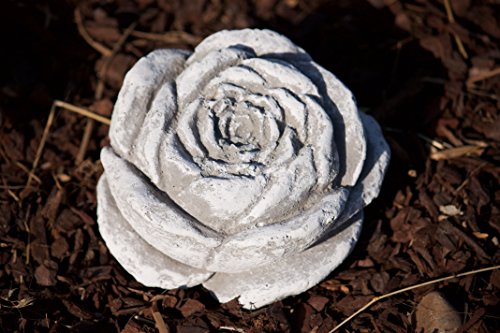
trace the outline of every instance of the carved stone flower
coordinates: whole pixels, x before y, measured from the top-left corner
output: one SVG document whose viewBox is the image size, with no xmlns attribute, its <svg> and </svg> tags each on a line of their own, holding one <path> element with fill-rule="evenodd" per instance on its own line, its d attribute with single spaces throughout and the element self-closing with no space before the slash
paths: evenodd
<svg viewBox="0 0 500 333">
<path fill-rule="evenodd" d="M 343 261 L 356 242 L 362 225 L 362 210 L 378 193 L 389 158 L 389 150 L 375 121 L 370 117 L 358 111 L 351 93 L 335 76 L 314 62 L 306 52 L 281 35 L 268 30 L 221 31 L 207 38 L 191 53 L 179 50 L 158 50 L 141 59 L 127 74 L 114 109 L 110 131 L 111 146 L 102 150 L 101 158 L 105 171 L 98 184 L 98 219 L 101 233 L 111 252 L 129 273 L 145 285 L 167 288 L 204 284 L 222 303 L 236 297 L 247 308 L 259 307 L 281 298 L 304 291 L 318 283 Z"/>
</svg>

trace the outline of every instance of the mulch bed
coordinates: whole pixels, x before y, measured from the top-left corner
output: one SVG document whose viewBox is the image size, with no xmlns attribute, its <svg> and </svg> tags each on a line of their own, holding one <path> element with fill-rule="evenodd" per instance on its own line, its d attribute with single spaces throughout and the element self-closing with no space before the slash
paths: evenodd
<svg viewBox="0 0 500 333">
<path fill-rule="evenodd" d="M 157 332 L 156 324 L 162 319 L 170 332 L 327 332 L 373 297 L 431 279 L 500 263 L 500 9 L 494 0 L 335 1 L 265 0 L 172 0 L 113 0 L 51 1 L 7 0 L 0 3 L 0 184 L 0 332 Z M 33 176 L 29 178 L 53 100 L 63 100 L 109 118 L 125 72 L 138 58 L 156 48 L 169 47 L 192 49 L 203 37 L 222 29 L 248 27 L 270 28 L 285 34 L 309 52 L 316 61 L 336 74 L 353 90 L 361 109 L 377 117 L 394 154 L 381 196 L 367 210 L 362 237 L 349 259 L 320 284 L 306 292 L 255 311 L 242 310 L 235 300 L 220 306 L 203 287 L 167 291 L 143 286 L 126 273 L 109 253 L 97 230 L 95 185 L 103 169 L 99 161 L 99 149 L 108 144 L 108 126 L 66 110 L 58 109 Z M 415 332 L 415 306 L 430 291 L 439 290 L 463 316 L 462 332 L 500 332 L 500 270 L 496 270 L 423 287 L 382 300 L 356 317 L 340 330 L 348 332 Z"/>
</svg>

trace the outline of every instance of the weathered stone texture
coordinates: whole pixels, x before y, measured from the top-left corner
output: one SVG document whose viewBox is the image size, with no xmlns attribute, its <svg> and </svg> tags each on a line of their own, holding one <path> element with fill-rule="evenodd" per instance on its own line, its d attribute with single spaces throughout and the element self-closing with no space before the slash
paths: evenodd
<svg viewBox="0 0 500 333">
<path fill-rule="evenodd" d="M 236 297 L 247 308 L 256 308 L 286 296 L 301 293 L 319 282 L 341 263 L 356 243 L 362 225 L 362 208 L 377 196 L 389 159 L 389 149 L 376 122 L 369 116 L 359 112 L 350 91 L 332 74 L 314 62 L 306 52 L 284 37 L 271 30 L 221 31 L 205 39 L 192 54 L 178 50 L 158 50 L 139 60 L 126 76 L 114 109 L 110 131 L 111 146 L 102 150 L 101 158 L 105 171 L 98 185 L 98 219 L 101 232 L 110 250 L 121 264 L 139 281 L 147 285 L 168 288 L 204 284 L 222 303 Z"/>
</svg>

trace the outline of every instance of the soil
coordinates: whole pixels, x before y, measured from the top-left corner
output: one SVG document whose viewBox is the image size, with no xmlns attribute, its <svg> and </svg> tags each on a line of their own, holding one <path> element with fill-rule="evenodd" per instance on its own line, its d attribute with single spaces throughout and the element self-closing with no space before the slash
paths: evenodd
<svg viewBox="0 0 500 333">
<path fill-rule="evenodd" d="M 433 279 L 500 263 L 500 7 L 496 0 L 333 1 L 303 0 L 81 0 L 5 0 L 0 3 L 0 188 L 0 332 L 163 332 L 327 332 L 375 296 Z M 270 28 L 288 36 L 353 90 L 361 109 L 375 116 L 382 126 L 393 156 L 381 196 L 366 210 L 363 234 L 350 258 L 319 285 L 298 296 L 290 297 L 254 312 L 241 309 L 236 300 L 220 306 L 203 287 L 167 291 L 143 286 L 126 273 L 109 253 L 97 230 L 95 185 L 102 171 L 98 151 L 107 144 L 107 125 L 58 107 L 38 163 L 37 154 L 52 103 L 59 99 L 109 118 L 125 72 L 138 58 L 152 50 L 165 47 L 192 49 L 202 38 L 218 30 L 245 27 Z M 340 332 L 416 332 L 415 308 L 422 298 L 431 291 L 439 291 L 462 317 L 460 332 L 500 332 L 500 270 L 493 270 L 419 288 L 380 301 L 346 324 Z M 30 169 L 35 162 L 36 168 L 30 178 Z"/>
</svg>

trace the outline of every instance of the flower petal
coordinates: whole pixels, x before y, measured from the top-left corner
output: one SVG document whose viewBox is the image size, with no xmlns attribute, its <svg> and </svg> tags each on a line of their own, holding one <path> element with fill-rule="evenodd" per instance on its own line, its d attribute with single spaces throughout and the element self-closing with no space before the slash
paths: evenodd
<svg viewBox="0 0 500 333">
<path fill-rule="evenodd" d="M 231 66 L 237 66 L 242 60 L 256 56 L 252 51 L 239 47 L 235 46 L 224 49 L 216 50 L 208 53 L 196 62 L 189 62 L 184 70 L 176 79 L 178 99 L 179 103 L 179 112 L 182 114 L 184 107 L 189 104 L 195 99 L 198 98 L 204 87 L 212 78 L 225 69 Z"/>
<path fill-rule="evenodd" d="M 320 282 L 333 270 L 338 267 L 351 251 L 359 236 L 361 230 L 363 215 L 359 213 L 353 219 L 349 227 L 322 243 L 304 251 L 276 261 L 264 266 L 253 268 L 247 271 L 236 273 L 217 273 L 203 284 L 205 288 L 209 289 L 217 298 L 221 302 L 227 302 L 237 297 L 245 309 L 255 309 L 290 295 L 295 295 L 305 291 Z"/>
<path fill-rule="evenodd" d="M 129 158 L 131 153 L 134 149 L 134 144 L 139 133 L 143 125 L 144 120 L 150 110 L 151 103 L 155 97 L 158 90 L 166 83 L 175 79 L 175 78 L 183 68 L 186 59 L 190 53 L 185 51 L 177 50 L 158 50 L 152 52 L 138 61 L 126 75 L 121 89 L 114 107 L 109 135 L 113 147 L 123 158 Z M 167 108 L 165 117 L 170 118 L 174 115 L 175 109 Z"/>
<path fill-rule="evenodd" d="M 176 111 L 176 98 L 175 87 L 172 80 L 162 85 L 155 97 L 145 118 L 133 147 L 134 149 L 129 152 L 127 160 L 134 165 L 140 170 L 157 186 L 163 190 L 162 184 L 166 182 L 168 175 L 162 171 L 167 170 L 161 162 L 160 154 L 164 155 L 170 152 L 173 156 L 169 156 L 170 159 L 177 160 L 181 159 L 184 166 L 181 170 L 182 174 L 176 177 L 184 178 L 187 176 L 185 170 L 189 170 L 190 179 L 199 175 L 199 171 L 190 158 L 184 158 L 178 154 L 172 154 L 172 149 L 161 150 L 162 143 L 171 142 L 171 129 L 172 125 L 175 121 L 172 116 Z"/>
<path fill-rule="evenodd" d="M 262 226 L 258 224 L 255 227 L 227 237 L 222 244 L 215 249 L 205 268 L 212 271 L 229 272 L 243 271 L 278 260 L 284 256 L 293 255 L 311 245 L 322 233 L 341 213 L 348 195 L 348 189 L 339 189 L 324 196 L 313 206 L 288 220 Z"/>
<path fill-rule="evenodd" d="M 317 176 L 316 181 L 317 187 L 316 191 L 320 192 L 333 186 L 333 182 L 338 174 L 339 164 L 340 166 L 335 137 L 334 127 L 336 124 L 332 125 L 332 121 L 325 111 L 314 99 L 309 96 L 304 96 L 303 99 L 307 106 L 307 141 L 304 143 L 312 147 L 314 155 L 313 159 Z"/>
<path fill-rule="evenodd" d="M 303 74 L 308 76 L 310 80 L 314 82 L 322 97 L 324 109 L 333 121 L 335 141 L 340 163 L 336 183 L 341 186 L 351 186 L 355 185 L 363 167 L 366 153 L 366 142 L 363 127 L 353 95 L 347 87 L 331 73 L 313 61 L 309 62 L 296 61 L 292 64 L 301 70 Z"/>
<path fill-rule="evenodd" d="M 390 159 L 390 148 L 383 136 L 381 128 L 374 118 L 364 113 L 360 112 L 360 118 L 361 118 L 367 139 L 367 151 L 366 158 L 360 178 L 353 191 L 359 193 L 363 202 L 363 206 L 367 206 L 374 199 L 378 196 Z"/>
<path fill-rule="evenodd" d="M 280 88 L 285 87 L 298 95 L 310 95 L 319 96 L 317 87 L 315 85 L 309 78 L 291 64 L 275 59 L 270 59 L 252 58 L 241 61 L 241 64 L 252 69 L 264 78 L 269 88 Z"/>
<path fill-rule="evenodd" d="M 307 126 L 307 120 L 308 114 L 305 103 L 301 101 L 299 97 L 294 94 L 289 90 L 285 88 L 277 88 L 273 89 L 269 89 L 268 93 L 277 100 L 281 108 L 284 112 L 285 116 L 284 122 L 290 127 L 296 131 L 298 135 L 299 140 L 303 143 L 305 143 L 307 139 L 307 134 L 306 130 Z"/>
<path fill-rule="evenodd" d="M 101 153 L 101 158 L 106 174 L 110 190 L 122 215 L 136 232 L 147 242 L 160 251 L 174 259 L 195 267 L 203 268 L 210 254 L 210 250 L 220 245 L 222 240 L 218 234 L 200 224 L 190 216 L 185 213 L 164 194 L 160 192 L 130 164 L 116 155 L 110 148 L 104 148 Z"/>
<path fill-rule="evenodd" d="M 313 153 L 311 149 L 306 147 L 300 150 L 298 156 L 295 156 L 287 165 L 267 173 L 269 180 L 262 192 L 260 200 L 242 215 L 239 222 L 241 231 L 247 229 L 249 224 L 255 224 L 257 220 L 261 224 L 268 224 L 280 222 L 290 217 L 290 213 L 295 214 L 300 211 L 300 207 L 306 200 L 316 182 L 316 173 L 313 162 Z"/>
<path fill-rule="evenodd" d="M 205 87 L 203 93 L 206 97 L 219 99 L 225 97 L 224 95 L 220 96 L 219 86 L 225 84 L 231 84 L 240 88 L 244 91 L 257 91 L 258 88 L 262 89 L 266 84 L 264 78 L 251 68 L 241 65 L 229 67 L 217 74 Z"/>
<path fill-rule="evenodd" d="M 190 287 L 201 283 L 211 277 L 213 273 L 188 266 L 170 258 L 143 240 L 127 222 L 118 208 L 110 191 L 106 175 L 103 175 L 99 180 L 97 189 L 99 194 L 98 201 L 97 213 L 99 220 L 99 230 L 102 236 L 106 241 L 106 245 L 117 260 L 134 278 L 145 285 L 158 287 L 168 289 L 176 288 L 180 286 Z"/>
<path fill-rule="evenodd" d="M 214 177 L 202 177 L 180 189 L 177 193 L 173 193 L 172 199 L 181 207 L 192 216 L 197 219 L 199 223 L 219 232 L 222 234 L 229 234 L 239 229 L 239 217 L 242 211 L 244 211 L 250 206 L 260 199 L 262 191 L 265 185 L 265 180 L 263 176 L 258 176 L 253 178 L 247 177 L 231 177 L 226 179 Z"/>
<path fill-rule="evenodd" d="M 294 55 L 296 59 L 309 60 L 309 55 L 301 48 L 296 45 L 287 38 L 273 31 L 268 30 L 248 29 L 242 30 L 235 30 L 231 31 L 225 30 L 218 32 L 204 39 L 195 49 L 193 56 L 188 60 L 188 64 L 199 62 L 203 58 L 212 51 L 230 47 L 234 45 L 244 46 L 253 50 L 258 57 L 272 55 L 277 57 L 281 56 Z"/>
<path fill-rule="evenodd" d="M 387 143 L 384 139 L 380 127 L 374 119 L 370 116 L 360 112 L 360 116 L 362 120 L 367 140 L 367 153 L 365 162 L 361 174 L 357 183 L 350 191 L 349 198 L 345 208 L 342 214 L 331 228 L 325 235 L 326 238 L 344 228 L 351 218 L 354 215 L 364 207 L 371 203 L 372 200 L 378 196 L 382 184 L 383 178 L 388 166 L 390 158 L 390 149 Z"/>
<path fill-rule="evenodd" d="M 207 152 L 201 143 L 200 134 L 197 129 L 196 124 L 197 113 L 203 108 L 203 102 L 202 98 L 198 98 L 185 106 L 183 111 L 178 116 L 178 121 L 175 127 L 175 131 L 184 147 L 190 154 L 193 159 L 197 162 L 206 157 L 207 156 Z"/>
</svg>

